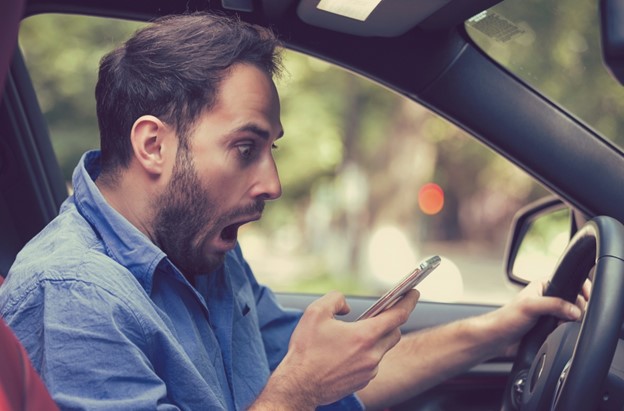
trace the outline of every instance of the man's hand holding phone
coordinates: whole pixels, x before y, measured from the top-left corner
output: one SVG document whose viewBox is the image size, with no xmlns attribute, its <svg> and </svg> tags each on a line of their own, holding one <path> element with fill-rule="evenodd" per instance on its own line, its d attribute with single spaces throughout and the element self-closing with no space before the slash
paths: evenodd
<svg viewBox="0 0 624 411">
<path fill-rule="evenodd" d="M 399 342 L 401 335 L 399 328 L 407 321 L 416 304 L 419 294 L 414 290 L 407 294 L 391 308 L 366 321 L 354 322 L 343 321 L 335 317 L 349 313 L 350 309 L 343 294 L 336 292 L 331 292 L 310 304 L 303 315 L 291 338 L 288 351 L 283 361 L 273 373 L 258 402 L 251 410 L 280 409 L 280 404 L 290 404 L 286 409 L 313 409 L 318 406 L 331 403 L 363 388 L 376 376 L 379 364 L 385 354 Z"/>
<path fill-rule="evenodd" d="M 295 409 L 306 409 L 333 402 L 363 388 L 376 376 L 379 364 L 386 353 L 398 343 L 401 338 L 400 327 L 407 321 L 417 302 L 420 293 L 412 288 L 439 264 L 439 258 L 435 257 L 423 263 L 388 293 L 392 298 L 381 298 L 382 302 L 373 306 L 366 321 L 346 322 L 335 318 L 351 311 L 342 293 L 331 292 L 312 303 L 305 311 L 291 338 L 287 355 L 272 376 L 259 399 L 263 406 L 256 409 L 272 409 L 285 401 Z"/>
</svg>

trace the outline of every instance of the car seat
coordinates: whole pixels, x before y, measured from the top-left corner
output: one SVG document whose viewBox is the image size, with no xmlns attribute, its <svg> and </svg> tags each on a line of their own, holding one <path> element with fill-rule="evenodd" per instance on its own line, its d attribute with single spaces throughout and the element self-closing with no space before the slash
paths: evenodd
<svg viewBox="0 0 624 411">
<path fill-rule="evenodd" d="M 54 411 L 58 409 L 39 376 L 33 367 L 24 348 L 4 321 L 0 319 L 0 364 L 3 364 L 0 368 L 0 410 L 5 411 Z"/>
</svg>

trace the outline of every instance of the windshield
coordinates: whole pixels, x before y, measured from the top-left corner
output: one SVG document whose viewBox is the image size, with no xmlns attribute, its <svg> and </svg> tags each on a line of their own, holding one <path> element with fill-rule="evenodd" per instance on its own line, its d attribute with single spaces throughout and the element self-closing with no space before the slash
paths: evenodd
<svg viewBox="0 0 624 411">
<path fill-rule="evenodd" d="M 488 55 L 520 78 L 620 147 L 624 147 L 624 89 L 607 70 L 601 59 L 599 0 L 508 0 L 468 20 L 465 26 L 469 35 Z"/>
</svg>

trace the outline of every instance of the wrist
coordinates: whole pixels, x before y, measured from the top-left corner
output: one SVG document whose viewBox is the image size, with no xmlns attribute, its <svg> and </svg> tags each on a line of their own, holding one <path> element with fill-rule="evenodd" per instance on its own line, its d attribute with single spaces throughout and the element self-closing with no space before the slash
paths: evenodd
<svg viewBox="0 0 624 411">
<path fill-rule="evenodd" d="M 479 362 L 485 361 L 505 354 L 508 349 L 509 342 L 507 338 L 504 329 L 501 329 L 502 324 L 497 312 L 493 311 L 482 315 L 467 318 L 459 321 L 454 324 L 455 331 L 454 338 L 463 342 L 463 347 L 462 351 L 475 359 Z"/>
<path fill-rule="evenodd" d="M 474 333 L 484 339 L 482 346 L 485 352 L 489 352 L 488 357 L 491 358 L 508 355 L 509 351 L 517 342 L 517 337 L 513 331 L 513 327 L 509 320 L 505 315 L 505 308 L 501 308 L 491 312 L 474 318 Z"/>
<path fill-rule="evenodd" d="M 278 367 L 269 379 L 263 390 L 250 409 L 250 411 L 260 411 L 264 410 L 279 411 L 299 411 L 314 410 L 318 404 L 306 394 L 302 387 L 297 383 L 295 379 L 282 374 L 282 367 Z"/>
</svg>

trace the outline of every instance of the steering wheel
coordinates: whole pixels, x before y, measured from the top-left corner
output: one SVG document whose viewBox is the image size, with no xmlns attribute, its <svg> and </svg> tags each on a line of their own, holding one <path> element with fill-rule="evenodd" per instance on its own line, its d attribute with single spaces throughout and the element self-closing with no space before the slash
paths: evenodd
<svg viewBox="0 0 624 411">
<path fill-rule="evenodd" d="M 560 297 L 574 303 L 591 269 L 595 267 L 590 298 L 582 323 L 568 323 L 558 326 L 559 320 L 550 316 L 541 317 L 536 324 L 525 336 L 520 344 L 503 399 L 502 411 L 583 410 L 595 410 L 601 395 L 601 391 L 615 352 L 624 316 L 624 226 L 612 217 L 600 216 L 589 221 L 574 235 L 560 259 L 544 295 Z"/>
</svg>

